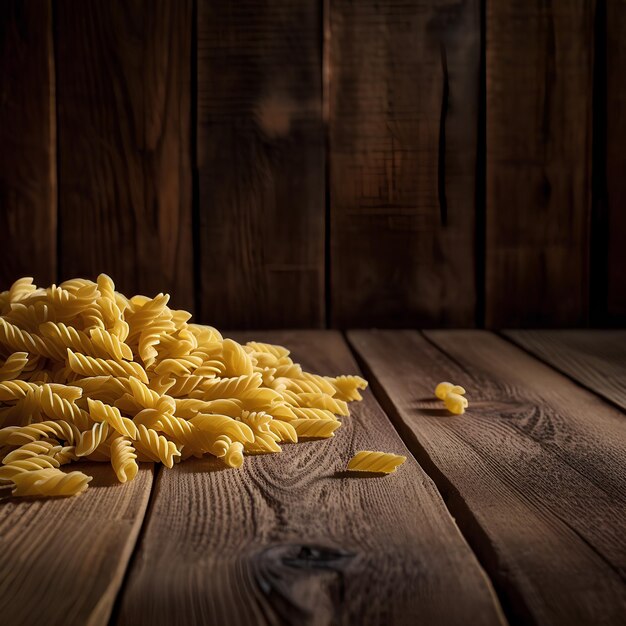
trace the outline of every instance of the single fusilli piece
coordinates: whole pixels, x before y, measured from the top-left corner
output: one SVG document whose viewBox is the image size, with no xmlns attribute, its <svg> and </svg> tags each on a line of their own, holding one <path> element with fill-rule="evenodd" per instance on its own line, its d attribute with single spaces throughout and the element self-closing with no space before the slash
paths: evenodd
<svg viewBox="0 0 626 626">
<path fill-rule="evenodd" d="M 13 496 L 69 496 L 76 495 L 84 491 L 87 487 L 92 478 L 79 471 L 75 471 L 67 473 L 53 468 L 25 472 L 15 475 L 12 479 L 14 486 L 12 493 Z"/>
<path fill-rule="evenodd" d="M 138 425 L 138 434 L 135 443 L 136 450 L 153 461 L 159 461 L 169 468 L 173 467 L 174 461 L 180 457 L 180 451 L 174 442 L 170 441 L 165 437 L 158 434 L 155 430 L 146 428 L 144 425 Z"/>
<path fill-rule="evenodd" d="M 133 445 L 127 437 L 121 436 L 114 438 L 110 445 L 111 464 L 119 481 L 123 483 L 134 479 L 138 471 L 138 466 L 136 461 L 137 457 Z"/>
<path fill-rule="evenodd" d="M 29 360 L 27 352 L 15 352 L 10 355 L 0 367 L 0 381 L 7 381 L 15 379 L 20 375 L 27 365 Z"/>
<path fill-rule="evenodd" d="M 333 437 L 335 432 L 342 424 L 337 420 L 327 420 L 319 419 L 315 420 L 307 419 L 297 419 L 288 423 L 295 429 L 295 430 L 299 438 L 326 438 Z"/>
<path fill-rule="evenodd" d="M 347 467 L 348 470 L 355 471 L 382 473 L 388 474 L 396 471 L 397 467 L 407 461 L 405 456 L 376 451 L 358 451 L 350 460 Z"/>
</svg>

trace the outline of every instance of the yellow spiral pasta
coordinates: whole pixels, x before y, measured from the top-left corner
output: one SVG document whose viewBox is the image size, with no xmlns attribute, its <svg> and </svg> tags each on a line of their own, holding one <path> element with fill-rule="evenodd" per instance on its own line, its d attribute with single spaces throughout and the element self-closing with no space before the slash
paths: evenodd
<svg viewBox="0 0 626 626">
<path fill-rule="evenodd" d="M 299 438 L 326 438 L 333 437 L 335 431 L 341 426 L 341 422 L 337 420 L 326 420 L 320 419 L 316 420 L 306 419 L 296 419 L 289 422 L 289 423 L 295 430 Z"/>
<path fill-rule="evenodd" d="M 228 416 L 213 414 L 199 414 L 189 420 L 195 426 L 201 431 L 212 434 L 226 434 L 234 440 L 251 442 L 254 441 L 254 434 L 248 425 Z"/>
<path fill-rule="evenodd" d="M 464 388 L 446 381 L 445 381 L 438 384 L 435 389 L 435 394 L 438 399 L 444 400 L 449 393 L 454 393 L 464 395 L 466 392 Z"/>
<path fill-rule="evenodd" d="M 336 419 L 332 411 L 326 410 L 324 409 L 310 408 L 292 407 L 292 410 L 298 419 L 321 420 L 334 420 Z"/>
<path fill-rule="evenodd" d="M 148 382 L 147 374 L 140 364 L 132 362 L 110 360 L 91 357 L 73 352 L 69 347 L 67 350 L 67 360 L 69 368 L 76 373 L 85 376 L 91 376 L 108 375 L 128 377 L 129 376 L 136 376 L 143 382 Z"/>
<path fill-rule="evenodd" d="M 46 357 L 57 357 L 61 356 L 56 352 L 54 344 L 49 344 L 41 337 L 22 329 L 3 318 L 0 318 L 0 343 L 16 351 L 24 351 L 31 354 L 42 355 Z"/>
<path fill-rule="evenodd" d="M 225 337 L 215 328 L 191 323 L 189 312 L 169 308 L 169 295 L 127 297 L 116 291 L 112 279 L 101 274 L 95 282 L 78 277 L 44 289 L 36 287 L 30 278 L 20 279 L 0 295 L 0 477 L 12 482 L 14 495 L 74 495 L 86 489 L 90 478 L 79 472 L 65 473 L 58 468 L 79 460 L 108 462 L 120 482 L 128 482 L 138 474 L 140 461 L 159 462 L 169 467 L 186 458 L 211 454 L 233 469 L 242 466 L 246 454 L 279 453 L 283 443 L 296 443 L 301 438 L 330 438 L 348 415 L 347 402 L 358 399 L 367 382 L 358 376 L 326 377 L 304 371 L 285 347 L 259 342 L 240 343 Z"/>
<path fill-rule="evenodd" d="M 16 380 L 5 381 L 0 383 L 0 402 L 10 402 L 10 401 L 23 399 L 27 394 L 38 389 L 39 385 L 30 381 Z"/>
<path fill-rule="evenodd" d="M 363 400 L 359 390 L 364 390 L 367 386 L 367 381 L 358 376 L 347 376 L 343 375 L 332 378 L 325 378 L 333 386 L 335 393 L 331 395 L 338 400 L 342 400 L 347 402 Z"/>
<path fill-rule="evenodd" d="M 76 495 L 87 489 L 88 485 L 92 478 L 79 471 L 75 471 L 66 473 L 57 469 L 50 468 L 26 472 L 18 474 L 13 477 L 14 486 L 12 494 L 15 496 L 69 496 Z"/>
<path fill-rule="evenodd" d="M 229 446 L 226 452 L 223 457 L 224 462 L 231 467 L 236 468 L 241 467 L 244 461 L 243 450 L 243 445 L 239 442 L 232 442 Z"/>
<path fill-rule="evenodd" d="M 0 445 L 15 445 L 20 446 L 26 443 L 29 443 L 51 435 L 56 437 L 61 440 L 73 443 L 80 438 L 81 434 L 75 426 L 65 421 L 54 421 L 50 420 L 26 426 L 11 426 L 0 429 Z"/>
<path fill-rule="evenodd" d="M 204 383 L 202 387 L 196 394 L 191 394 L 205 400 L 232 398 L 237 398 L 246 392 L 259 388 L 262 383 L 262 377 L 257 373 L 251 373 L 235 377 L 222 378 L 218 380 L 209 380 Z"/>
<path fill-rule="evenodd" d="M 131 419 L 122 416 L 119 410 L 115 407 L 107 405 L 102 402 L 97 400 L 93 400 L 89 398 L 88 400 L 89 414 L 92 419 L 97 422 L 105 422 L 120 434 L 129 437 L 132 439 L 137 439 L 137 428 L 135 424 Z"/>
<path fill-rule="evenodd" d="M 29 360 L 27 352 L 15 352 L 8 357 L 0 367 L 0 381 L 8 381 L 17 378 L 27 366 Z"/>
<path fill-rule="evenodd" d="M 78 460 L 75 450 L 75 446 L 63 446 L 58 450 L 56 450 L 56 446 L 50 453 L 53 457 L 56 460 L 62 465 Z"/>
<path fill-rule="evenodd" d="M 17 461 L 39 456 L 54 456 L 54 454 L 62 449 L 60 445 L 47 441 L 34 441 L 23 445 L 7 454 L 3 457 L 2 464 L 8 464 Z"/>
<path fill-rule="evenodd" d="M 133 360 L 133 355 L 131 347 L 121 341 L 119 337 L 112 333 L 97 326 L 90 331 L 90 338 L 94 355 L 104 358 L 112 358 L 118 360 Z"/>
<path fill-rule="evenodd" d="M 12 480 L 14 476 L 19 473 L 33 471 L 48 468 L 56 468 L 60 466 L 59 462 L 52 457 L 50 457 L 43 455 L 39 455 L 28 459 L 18 460 L 5 464 L 0 467 L 0 479 L 8 480 Z"/>
<path fill-rule="evenodd" d="M 280 442 L 286 442 L 297 443 L 298 439 L 298 435 L 295 427 L 291 423 L 275 419 L 272 419 L 268 426 L 271 432 L 278 436 Z"/>
<path fill-rule="evenodd" d="M 175 457 L 180 457 L 180 451 L 174 442 L 170 441 L 155 430 L 146 428 L 144 425 L 139 425 L 137 437 L 135 441 L 135 446 L 137 450 L 150 459 L 154 461 L 159 461 L 169 468 L 173 467 Z"/>
<path fill-rule="evenodd" d="M 51 385 L 42 385 L 38 394 L 35 395 L 41 408 L 43 414 L 50 419 L 66 421 L 71 423 L 81 430 L 89 428 L 90 422 L 90 416 L 73 402 L 52 391 Z"/>
<path fill-rule="evenodd" d="M 109 432 L 109 424 L 105 422 L 98 422 L 92 426 L 89 430 L 82 432 L 75 446 L 75 453 L 77 457 L 87 456 L 93 453 L 100 445 L 104 443 L 108 436 Z"/>
<path fill-rule="evenodd" d="M 347 469 L 353 471 L 380 473 L 388 474 L 396 471 L 397 468 L 406 461 L 406 457 L 390 453 L 363 450 L 356 453 L 348 463 Z"/>
<path fill-rule="evenodd" d="M 452 413 L 458 415 L 463 414 L 468 405 L 468 400 L 462 395 L 454 392 L 450 392 L 445 396 L 444 403 L 447 409 Z"/>
<path fill-rule="evenodd" d="M 123 483 L 134 479 L 138 472 L 138 466 L 136 461 L 137 457 L 134 448 L 130 439 L 122 436 L 118 436 L 112 440 L 110 447 L 111 464 L 119 481 Z"/>
</svg>

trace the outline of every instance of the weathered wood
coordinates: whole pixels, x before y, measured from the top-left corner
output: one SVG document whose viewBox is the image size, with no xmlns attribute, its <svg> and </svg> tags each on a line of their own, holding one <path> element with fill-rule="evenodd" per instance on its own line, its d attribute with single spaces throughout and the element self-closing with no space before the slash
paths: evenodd
<svg viewBox="0 0 626 626">
<path fill-rule="evenodd" d="M 610 321 L 626 323 L 626 209 L 626 178 L 624 174 L 626 170 L 626 87 L 624 79 L 626 72 L 626 0 L 612 0 L 606 3 L 606 76 L 607 80 L 606 101 L 607 107 L 606 114 L 607 229 L 608 236 L 607 249 L 607 313 Z"/>
<path fill-rule="evenodd" d="M 0 3 L 0 229 L 2 238 L 0 262 L 0 291 L 8 288 L 13 281 L 23 276 L 32 276 L 39 282 L 48 285 L 56 279 L 56 142 L 51 5 L 49 0 L 7 0 Z"/>
<path fill-rule="evenodd" d="M 191 221 L 191 80 L 192 0 L 110 2 L 79 2 L 60 0 L 55 5 L 58 92 L 60 268 L 61 278 L 80 276 L 93 278 L 102 271 L 109 273 L 123 292 L 153 294 L 163 291 L 172 293 L 174 307 L 193 309 L 193 275 Z"/>
<path fill-rule="evenodd" d="M 484 331 L 432 331 L 423 336 L 413 331 L 350 332 L 349 339 L 365 364 L 376 394 L 403 434 L 412 451 L 438 485 L 449 508 L 492 579 L 511 623 L 559 624 L 622 624 L 626 605 L 626 535 L 623 530 L 626 513 L 626 424 L 622 413 L 506 341 Z M 434 396 L 435 384 L 447 379 L 466 388 L 470 404 L 467 414 L 453 417 Z"/>
<path fill-rule="evenodd" d="M 125 485 L 119 484 L 110 466 L 98 463 L 72 465 L 72 470 L 81 469 L 94 477 L 87 491 L 78 497 L 47 499 L 11 499 L 0 504 L 0 615 L 4 624 L 48 624 L 52 625 L 87 624 L 94 626 L 107 624 L 145 513 L 152 484 L 153 464 L 142 464 L 136 479 Z"/>
<path fill-rule="evenodd" d="M 480 50 L 480 1 L 455 3 L 445 0 L 400 3 L 338 0 L 330 1 L 329 133 L 331 284 L 332 323 L 337 326 L 474 326 L 476 303 L 474 257 L 475 197 Z"/>
<path fill-rule="evenodd" d="M 574 2 L 555 0 L 547 4 L 542 0 L 499 0 L 486 3 L 486 70 L 487 74 L 486 165 L 486 325 L 492 327 L 581 325 L 586 322 L 588 311 L 589 222 L 591 199 L 591 119 L 593 84 L 593 1 Z"/>
<path fill-rule="evenodd" d="M 202 318 L 208 323 L 232 328 L 319 327 L 324 323 L 324 299 L 324 138 L 321 87 L 321 6 L 316 0 L 273 0 L 263 3 L 252 0 L 198 0 L 198 87 L 199 253 Z"/>
<path fill-rule="evenodd" d="M 583 385 L 619 406 L 626 411 L 626 331 L 590 330 L 560 330 L 556 331 L 506 331 L 504 335 Z"/>
<path fill-rule="evenodd" d="M 430 624 L 502 624 L 490 584 L 449 516 L 433 484 L 411 456 L 397 473 L 384 477 L 347 476 L 344 470 L 350 457 L 358 450 L 372 448 L 407 455 L 406 448 L 368 390 L 362 403 L 355 404 L 332 440 L 286 445 L 280 455 L 248 457 L 240 470 L 225 469 L 216 459 L 188 461 L 160 473 L 145 534 L 123 595 L 120 613 L 121 624 L 221 623 L 236 624 L 284 623 L 305 624 L 413 624 L 417 621 Z M 358 369 L 339 334 L 306 331 L 254 334 L 255 338 L 287 345 L 306 368 L 329 374 L 354 372 Z"/>
</svg>

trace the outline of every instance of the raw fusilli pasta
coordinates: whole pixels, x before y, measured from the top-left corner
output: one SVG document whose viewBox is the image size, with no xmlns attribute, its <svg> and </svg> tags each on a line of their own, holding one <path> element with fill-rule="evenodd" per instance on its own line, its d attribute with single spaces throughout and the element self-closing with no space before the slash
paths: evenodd
<svg viewBox="0 0 626 626">
<path fill-rule="evenodd" d="M 352 457 L 347 466 L 348 470 L 381 473 L 389 474 L 396 471 L 397 467 L 406 461 L 406 457 L 389 453 L 374 451 L 359 451 Z"/>
<path fill-rule="evenodd" d="M 59 467 L 83 459 L 109 462 L 121 483 L 136 477 L 140 461 L 158 461 L 169 467 L 182 459 L 211 453 L 233 469 L 242 466 L 245 454 L 280 453 L 282 443 L 296 443 L 299 438 L 330 438 L 342 424 L 339 418 L 349 414 L 347 403 L 361 398 L 359 393 L 368 383 L 358 376 L 325 377 L 303 371 L 285 347 L 259 342 L 240 343 L 223 337 L 215 328 L 190 323 L 190 313 L 168 308 L 169 295 L 126 297 L 116 291 L 112 279 L 101 274 L 95 282 L 78 278 L 44 289 L 35 287 L 31 278 L 20 279 L 0 295 L 0 478 L 13 482 L 13 495 L 68 496 L 84 492 L 91 478 L 80 472 L 65 473 Z"/>
</svg>

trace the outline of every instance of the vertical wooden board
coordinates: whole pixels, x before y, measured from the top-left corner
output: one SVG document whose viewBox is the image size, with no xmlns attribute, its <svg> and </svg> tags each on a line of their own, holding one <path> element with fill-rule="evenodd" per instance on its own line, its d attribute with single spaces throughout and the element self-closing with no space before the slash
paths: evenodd
<svg viewBox="0 0 626 626">
<path fill-rule="evenodd" d="M 607 399 L 626 411 L 626 330 L 558 330 L 550 331 L 528 330 L 505 331 L 505 336 L 589 389 Z"/>
<path fill-rule="evenodd" d="M 588 310 L 588 284 L 592 107 L 593 85 L 593 35 L 594 1 L 545 0 L 488 0 L 486 6 L 487 153 L 486 218 L 486 325 L 492 327 L 580 325 L 586 323 Z"/>
<path fill-rule="evenodd" d="M 283 446 L 282 454 L 249 456 L 239 470 L 225 469 L 217 459 L 190 460 L 160 473 L 147 526 L 120 605 L 119 623 L 137 626 L 144 624 L 395 624 L 503 624 L 499 608 L 487 578 L 464 542 L 430 480 L 411 456 L 369 390 L 361 403 L 351 404 L 351 412 L 332 439 Z M 334 333 L 297 331 L 255 334 L 254 339 L 287 345 L 305 368 L 331 375 L 358 371 L 342 338 Z M 406 463 L 390 476 L 349 475 L 345 470 L 348 459 L 359 449 L 376 449 L 408 455 Z"/>
<path fill-rule="evenodd" d="M 315 0 L 272 0 L 264 3 L 253 0 L 198 0 L 198 139 L 201 313 L 205 322 L 230 328 L 267 327 L 320 327 L 324 318 L 324 232 L 325 228 L 324 135 L 322 119 L 321 37 L 321 3 Z"/>
<path fill-rule="evenodd" d="M 606 53 L 607 67 L 606 155 L 608 232 L 607 311 L 609 321 L 624 324 L 626 317 L 626 179 L 626 85 L 624 78 L 626 70 L 626 0 L 610 0 L 606 5 L 607 49 Z"/>
<path fill-rule="evenodd" d="M 93 278 L 102 271 L 109 273 L 125 293 L 170 291 L 175 307 L 193 309 L 193 276 L 191 224 L 191 110 L 192 0 L 167 0 L 156 3 L 145 0 L 125 2 L 80 2 L 61 0 L 55 3 L 58 88 L 60 277 L 83 276 Z"/>
<path fill-rule="evenodd" d="M 621 412 L 499 337 L 483 331 L 427 331 L 426 336 L 410 331 L 354 331 L 348 336 L 363 362 L 377 396 L 398 427 L 415 456 L 437 484 L 449 508 L 492 580 L 511 623 L 556 625 L 585 624 L 622 624 L 626 603 L 626 537 L 623 532 L 626 509 L 626 423 Z M 470 404 L 465 415 L 452 415 L 434 395 L 435 385 L 445 379 L 465 387 Z"/>
<path fill-rule="evenodd" d="M 329 132 L 330 176 L 331 295 L 332 323 L 337 326 L 474 326 L 476 304 L 474 256 L 475 196 L 480 50 L 480 1 L 474 0 L 463 2 L 413 0 L 401 3 L 340 0 L 330 2 Z"/>
<path fill-rule="evenodd" d="M 2 238 L 0 258 L 0 291 L 8 288 L 13 281 L 22 276 L 33 276 L 36 281 L 47 285 L 56 278 L 56 209 L 57 205 L 56 168 L 56 132 L 54 90 L 54 59 L 53 55 L 51 6 L 49 1 L 33 0 L 7 0 L 0 3 L 0 229 Z"/>
<path fill-rule="evenodd" d="M 134 481 L 124 485 L 119 484 L 110 466 L 99 463 L 74 465 L 69 468 L 81 470 L 94 477 L 87 491 L 77 497 L 37 499 L 33 498 L 12 499 L 0 504 L 0 621 L 4 624 L 46 624 L 52 626 L 72 624 L 87 624 L 91 626 L 105 626 L 108 622 L 140 529 L 148 503 L 153 477 L 153 464 L 142 464 Z"/>
</svg>

